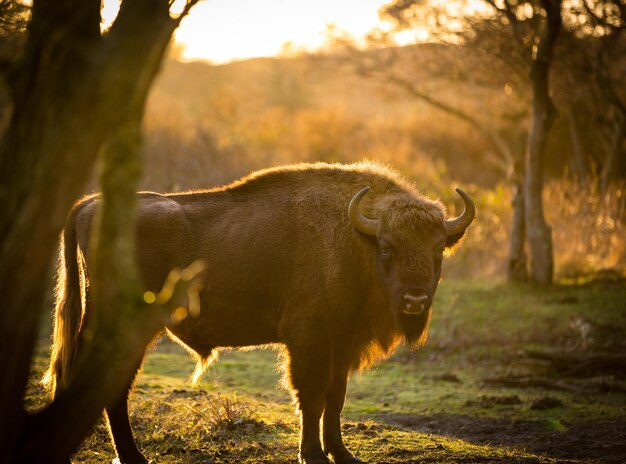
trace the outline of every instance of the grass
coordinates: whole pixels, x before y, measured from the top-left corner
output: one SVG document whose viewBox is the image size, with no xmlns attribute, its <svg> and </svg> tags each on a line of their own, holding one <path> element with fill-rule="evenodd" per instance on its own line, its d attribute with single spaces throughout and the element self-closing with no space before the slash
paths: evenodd
<svg viewBox="0 0 626 464">
<path fill-rule="evenodd" d="M 506 388 L 487 382 L 490 378 L 512 375 L 538 375 L 554 379 L 554 374 L 544 363 L 529 360 L 522 354 L 525 349 L 582 349 L 617 352 L 623 350 L 626 331 L 626 283 L 622 281 L 561 285 L 545 288 L 488 281 L 453 280 L 442 282 L 436 301 L 428 344 L 416 353 L 401 348 L 391 359 L 362 374 L 355 374 L 349 382 L 343 429 L 346 445 L 361 458 L 373 463 L 485 463 L 624 462 L 626 454 L 626 396 L 624 391 L 604 388 L 567 391 L 549 388 Z M 139 447 L 154 461 L 166 463 L 288 463 L 296 461 L 299 424 L 289 395 L 278 387 L 280 375 L 276 366 L 276 353 L 269 351 L 225 351 L 195 388 L 187 382 L 195 363 L 180 347 L 164 340 L 148 355 L 131 397 L 131 417 Z M 101 422 L 76 454 L 73 462 L 110 462 L 114 455 L 105 426 Z M 34 378 L 27 402 L 33 408 L 45 401 L 35 381 L 46 364 L 44 344 L 34 362 Z M 603 377 L 618 384 L 623 378 L 614 373 Z M 551 406 L 545 410 L 534 407 L 542 402 Z M 574 386 L 576 379 L 564 379 Z"/>
</svg>

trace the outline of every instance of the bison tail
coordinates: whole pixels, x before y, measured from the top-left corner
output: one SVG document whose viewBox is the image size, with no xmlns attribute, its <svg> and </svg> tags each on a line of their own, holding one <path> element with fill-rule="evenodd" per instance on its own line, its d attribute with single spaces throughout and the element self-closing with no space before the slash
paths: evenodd
<svg viewBox="0 0 626 464">
<path fill-rule="evenodd" d="M 67 384 L 69 370 L 77 351 L 78 337 L 82 315 L 81 278 L 79 271 L 79 265 L 78 247 L 76 235 L 75 215 L 78 208 L 75 208 L 69 216 L 60 241 L 60 250 L 57 268 L 56 299 L 54 313 L 54 328 L 52 338 L 51 357 L 50 364 L 42 380 L 42 384 L 49 392 L 54 393 Z"/>
</svg>

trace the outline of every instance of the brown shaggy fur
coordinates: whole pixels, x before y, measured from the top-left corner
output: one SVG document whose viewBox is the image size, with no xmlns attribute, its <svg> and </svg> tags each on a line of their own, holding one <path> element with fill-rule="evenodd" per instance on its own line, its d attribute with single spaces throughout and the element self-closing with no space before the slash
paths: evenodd
<svg viewBox="0 0 626 464">
<path fill-rule="evenodd" d="M 442 252 L 452 242 L 447 235 L 443 205 L 418 194 L 416 188 L 391 169 L 367 162 L 351 165 L 303 164 L 259 171 L 229 185 L 216 189 L 175 194 L 140 193 L 137 214 L 137 264 L 147 289 L 158 291 L 172 267 L 185 267 L 200 258 L 209 266 L 201 295 L 201 315 L 167 328 L 174 338 L 199 357 L 196 379 L 221 347 L 242 347 L 277 343 L 285 347 L 285 377 L 302 411 L 301 459 L 306 462 L 327 463 L 319 441 L 319 419 L 324 414 L 324 449 L 338 462 L 356 462 L 341 442 L 339 418 L 349 372 L 368 366 L 390 354 L 404 339 L 417 348 L 425 342 L 431 311 L 430 306 L 439 278 Z M 63 236 L 59 274 L 52 359 L 44 380 L 51 389 L 63 387 L 74 357 L 88 293 L 87 279 L 90 263 L 86 254 L 92 218 L 100 200 L 96 195 L 79 202 L 70 213 Z M 357 231 L 348 215 L 348 203 L 365 186 L 371 187 L 358 208 L 364 216 L 379 219 L 376 237 Z M 122 462 L 145 462 L 132 443 L 119 443 L 131 427 L 110 425 Z M 419 315 L 405 315 L 406 295 L 427 295 L 426 309 Z"/>
</svg>

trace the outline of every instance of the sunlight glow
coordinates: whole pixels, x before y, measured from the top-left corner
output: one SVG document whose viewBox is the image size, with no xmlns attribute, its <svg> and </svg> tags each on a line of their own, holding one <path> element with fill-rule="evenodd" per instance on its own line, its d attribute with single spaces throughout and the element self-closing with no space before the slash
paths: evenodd
<svg viewBox="0 0 626 464">
<path fill-rule="evenodd" d="M 324 41 L 324 33 L 327 24 L 334 23 L 338 29 L 345 30 L 357 37 L 364 35 L 379 23 L 378 10 L 385 1 L 377 0 L 350 0 L 338 2 L 334 0 L 320 0 L 313 2 L 278 0 L 243 0 L 236 2 L 224 0 L 210 0 L 196 5 L 189 16 L 183 20 L 179 29 L 176 33 L 176 40 L 186 47 L 182 57 L 186 59 L 206 59 L 218 63 L 242 58 L 277 55 L 286 42 L 290 42 L 290 47 L 312 49 L 320 48 Z"/>
<path fill-rule="evenodd" d="M 324 45 L 327 26 L 331 24 L 339 31 L 343 31 L 358 39 L 363 37 L 374 28 L 385 28 L 378 17 L 378 10 L 391 0 L 319 0 L 315 2 L 292 0 L 242 0 L 235 2 L 224 0 L 205 0 L 195 5 L 188 16 L 184 18 L 175 34 L 175 39 L 183 48 L 182 56 L 184 60 L 206 60 L 217 63 L 255 57 L 274 56 L 285 50 L 298 50 L 315 51 Z M 457 0 L 450 2 L 439 0 L 430 0 L 433 5 L 442 5 L 468 13 L 483 11 L 488 8 L 482 0 Z M 104 0 L 102 10 L 103 30 L 110 26 L 119 11 L 119 0 Z M 395 37 L 397 43 L 402 44 L 427 40 L 429 32 L 425 29 L 404 31 Z M 172 9 L 180 10 L 177 6 L 178 0 Z"/>
</svg>

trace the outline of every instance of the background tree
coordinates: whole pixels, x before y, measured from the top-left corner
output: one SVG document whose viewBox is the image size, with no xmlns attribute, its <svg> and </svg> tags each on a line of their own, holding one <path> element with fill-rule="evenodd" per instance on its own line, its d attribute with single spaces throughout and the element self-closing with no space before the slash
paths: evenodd
<svg viewBox="0 0 626 464">
<path fill-rule="evenodd" d="M 527 280 L 526 240 L 523 196 L 525 139 L 528 133 L 524 121 L 528 116 L 530 105 L 527 77 L 524 73 L 525 63 L 519 47 L 513 46 L 508 28 L 495 16 L 482 13 L 460 18 L 458 5 L 464 2 L 453 2 L 455 7 L 450 10 L 449 3 L 435 5 L 418 1 L 402 1 L 388 4 L 380 10 L 381 18 L 393 24 L 391 31 L 374 30 L 369 37 L 369 50 L 359 51 L 352 39 L 333 29 L 329 33 L 336 54 L 337 46 L 349 52 L 344 61 L 354 63 L 359 75 L 401 88 L 411 98 L 449 115 L 467 125 L 485 140 L 487 148 L 475 162 L 491 166 L 513 186 L 513 214 L 509 236 L 508 275 L 511 280 Z M 394 44 L 394 34 L 427 29 L 430 42 L 398 48 Z"/>
<path fill-rule="evenodd" d="M 9 115 L 0 146 L 0 291 L 5 295 L 0 314 L 0 368 L 4 374 L 0 389 L 0 462 L 65 462 L 98 418 L 104 406 L 117 397 L 142 354 L 134 338 L 151 338 L 156 328 L 155 321 L 163 318 L 163 310 L 150 310 L 138 301 L 139 290 L 134 271 L 132 240 L 134 193 L 140 170 L 139 153 L 141 121 L 146 98 L 174 30 L 197 0 L 188 0 L 178 14 L 172 14 L 169 0 L 122 1 L 118 15 L 108 32 L 101 32 L 100 0 L 34 0 L 25 31 L 17 20 L 12 32 L 23 38 L 24 48 L 3 65 L 4 90 Z M 98 243 L 95 249 L 97 265 L 97 308 L 103 308 L 86 356 L 78 361 L 71 383 L 47 408 L 31 416 L 25 412 L 22 402 L 47 285 L 47 273 L 67 212 L 84 190 L 99 152 L 101 156 L 104 197 Z M 2 2 L 12 8 L 18 20 L 24 12 L 15 2 Z M 130 334 L 119 329 L 129 323 Z"/>
<path fill-rule="evenodd" d="M 549 228 L 543 218 L 541 195 L 546 162 L 553 166 L 565 158 L 573 175 L 582 180 L 587 179 L 594 168 L 604 176 L 619 175 L 619 162 L 624 152 L 620 121 L 621 88 L 618 80 L 624 68 L 620 56 L 623 52 L 623 7 L 619 2 L 605 1 L 569 2 L 563 6 L 554 2 L 515 0 L 485 0 L 482 8 L 465 1 L 439 3 L 416 0 L 393 1 L 381 9 L 381 17 L 391 22 L 392 31 L 376 34 L 383 37 L 413 30 L 416 37 L 426 30 L 429 41 L 444 43 L 465 53 L 461 63 L 475 62 L 477 66 L 467 66 L 460 72 L 456 63 L 445 62 L 434 74 L 439 80 L 447 73 L 447 82 L 459 88 L 476 89 L 478 83 L 501 88 L 506 94 L 519 96 L 519 110 L 514 118 L 500 111 L 511 103 L 496 105 L 500 112 L 483 111 L 479 108 L 465 109 L 456 102 L 446 102 L 445 86 L 432 90 L 419 72 L 398 77 L 399 66 L 392 60 L 371 65 L 373 60 L 364 60 L 368 75 L 374 71 L 389 83 L 405 88 L 411 96 L 459 118 L 477 130 L 492 146 L 494 156 L 484 157 L 482 161 L 497 161 L 513 187 L 513 213 L 508 264 L 509 278 L 526 279 L 526 243 L 532 255 L 530 275 L 535 282 L 548 283 L 552 280 L 553 268 Z M 571 136 L 569 150 L 556 150 L 548 135 L 555 122 L 568 128 Z M 422 49 L 435 44 L 421 44 L 377 54 L 363 52 L 366 57 L 395 56 L 404 63 L 412 59 L 406 48 L 412 49 L 417 62 Z M 582 145 L 581 126 L 604 142 Z M 596 83 L 583 87 L 585 71 L 592 76 Z M 593 63 L 591 72 L 579 50 L 586 50 L 587 61 Z M 555 92 L 563 116 L 559 119 L 554 100 Z M 520 150 L 519 137 L 527 133 L 525 148 Z M 591 102 L 590 94 L 603 94 Z M 610 118 L 611 124 L 595 123 Z M 608 147 L 598 154 L 597 146 Z M 584 121 L 583 117 L 590 114 L 590 121 Z M 579 46 L 572 48 L 574 38 Z M 546 157 L 546 150 L 550 150 L 552 156 Z M 561 26 L 565 20 L 565 33 Z"/>
<path fill-rule="evenodd" d="M 553 257 L 552 234 L 544 216 L 542 195 L 543 191 L 544 169 L 549 133 L 555 117 L 555 108 L 550 96 L 549 83 L 549 73 L 556 41 L 562 25 L 560 1 L 541 0 L 541 5 L 545 13 L 545 20 L 541 31 L 534 41 L 533 52 L 531 56 L 530 76 L 532 88 L 533 108 L 533 120 L 529 138 L 526 160 L 525 191 L 525 209 L 526 227 L 531 255 L 531 278 L 540 284 L 548 284 L 552 282 L 554 270 Z"/>
<path fill-rule="evenodd" d="M 590 90 L 585 96 L 599 100 L 600 105 L 588 104 L 588 108 L 596 108 L 595 115 L 597 119 L 597 136 L 595 145 L 601 148 L 602 153 L 595 156 L 594 160 L 598 167 L 600 187 L 602 191 L 606 191 L 608 184 L 613 181 L 626 178 L 626 91 L 623 84 L 626 78 L 626 4 L 618 0 L 584 0 L 581 10 L 573 10 L 571 14 L 581 26 L 575 32 L 576 38 L 585 45 L 578 49 L 586 52 L 585 57 L 591 65 L 587 68 L 592 75 Z"/>
<path fill-rule="evenodd" d="M 549 164 L 552 168 L 565 161 L 573 177 L 584 184 L 597 181 L 601 190 L 605 190 L 608 182 L 624 178 L 623 161 L 626 157 L 625 136 L 623 130 L 625 93 L 623 87 L 625 54 L 624 27 L 625 8 L 622 2 L 611 0 L 588 0 L 581 2 L 567 2 L 559 6 L 552 2 L 517 0 L 485 0 L 486 9 L 477 11 L 467 2 L 447 2 L 438 7 L 419 1 L 400 1 L 391 3 L 381 12 L 401 30 L 424 26 L 435 33 L 434 38 L 457 44 L 470 54 L 482 55 L 492 62 L 492 66 L 481 66 L 470 74 L 496 68 L 506 74 L 508 89 L 526 94 L 529 108 L 532 100 L 532 120 L 521 117 L 514 124 L 524 126 L 529 137 L 526 151 L 529 156 L 525 162 L 514 156 L 511 180 L 514 187 L 512 230 L 510 236 L 509 277 L 525 276 L 525 228 L 531 221 L 533 238 L 529 243 L 533 259 L 531 274 L 535 281 L 550 282 L 552 263 L 547 227 L 537 206 L 541 204 L 540 193 L 544 175 L 539 175 L 539 165 Z M 543 135 L 543 131 L 554 124 L 560 132 L 565 128 L 570 134 L 569 147 L 563 148 Z M 537 151 L 543 144 L 550 153 L 540 164 L 535 163 Z M 523 205 L 532 200 L 534 207 L 530 212 Z M 500 123 L 497 116 L 489 122 L 495 127 Z M 523 184 L 534 190 L 524 191 Z M 529 166 L 533 172 L 523 172 Z"/>
</svg>

